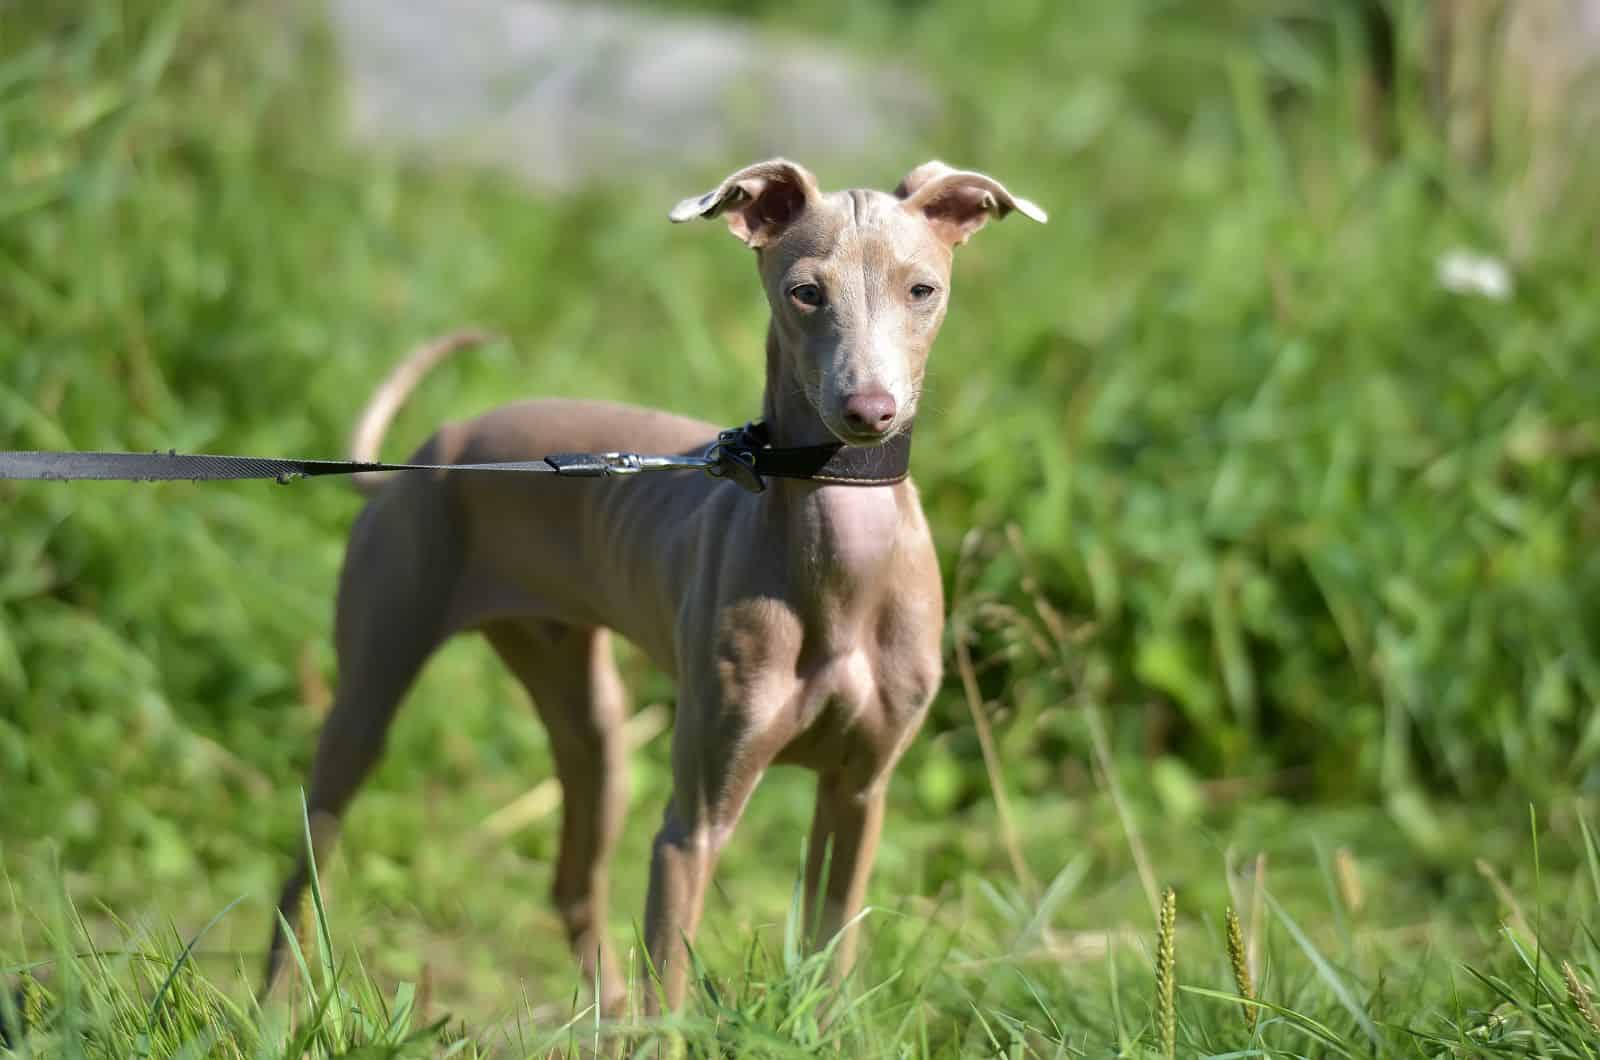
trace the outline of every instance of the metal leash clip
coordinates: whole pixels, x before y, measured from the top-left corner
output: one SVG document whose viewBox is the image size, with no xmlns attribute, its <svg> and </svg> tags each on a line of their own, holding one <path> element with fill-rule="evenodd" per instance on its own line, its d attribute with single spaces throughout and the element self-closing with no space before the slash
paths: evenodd
<svg viewBox="0 0 1600 1060">
<path fill-rule="evenodd" d="M 644 455 L 634 452 L 570 453 L 549 455 L 543 461 L 560 474 L 570 477 L 591 477 L 630 476 L 649 471 L 684 470 L 702 470 L 714 477 L 728 479 L 751 493 L 763 492 L 766 484 L 756 469 L 755 449 L 749 425 L 720 431 L 717 439 L 699 455 Z"/>
<path fill-rule="evenodd" d="M 631 452 L 609 452 L 598 455 L 605 466 L 605 474 L 626 476 L 648 471 L 667 470 L 711 470 L 713 464 L 708 456 L 646 456 Z"/>
<path fill-rule="evenodd" d="M 755 454 L 749 442 L 749 425 L 744 427 L 727 429 L 720 432 L 717 439 L 705 452 L 706 470 L 713 477 L 728 479 L 748 492 L 759 493 L 765 490 L 765 482 L 756 469 Z"/>
</svg>

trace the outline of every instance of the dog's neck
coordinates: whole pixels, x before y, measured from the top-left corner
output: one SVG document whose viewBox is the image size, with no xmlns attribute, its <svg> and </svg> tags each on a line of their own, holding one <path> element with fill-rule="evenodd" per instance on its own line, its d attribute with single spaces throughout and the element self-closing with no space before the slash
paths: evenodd
<svg viewBox="0 0 1600 1060">
<path fill-rule="evenodd" d="M 787 365 L 787 354 L 783 349 L 775 326 L 769 323 L 766 341 L 766 379 L 762 414 L 773 445 L 777 447 L 793 447 L 825 444 L 837 441 L 821 419 Z"/>
<path fill-rule="evenodd" d="M 809 585 L 803 592 L 813 617 L 820 621 L 843 620 L 853 609 L 851 601 L 875 597 L 872 588 L 883 580 L 906 514 L 907 482 L 870 486 L 832 485 L 804 480 L 768 478 L 766 490 L 757 497 L 783 531 L 788 546 L 790 570 Z M 787 355 L 770 325 L 767 340 L 767 374 L 762 413 L 775 447 L 818 445 L 836 442 L 784 362 Z M 811 582 L 809 575 L 827 573 L 821 581 Z"/>
</svg>

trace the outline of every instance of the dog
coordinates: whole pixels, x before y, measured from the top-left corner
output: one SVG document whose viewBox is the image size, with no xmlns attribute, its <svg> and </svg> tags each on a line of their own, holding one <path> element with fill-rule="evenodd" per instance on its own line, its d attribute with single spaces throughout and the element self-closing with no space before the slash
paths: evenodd
<svg viewBox="0 0 1600 1060">
<path fill-rule="evenodd" d="M 625 808 L 624 689 L 612 658 L 611 635 L 623 635 L 677 681 L 679 696 L 671 752 L 673 789 L 653 844 L 644 927 L 657 989 L 644 991 L 646 1012 L 681 1006 L 688 986 L 688 956 L 717 860 L 765 770 L 781 762 L 815 770 L 818 786 L 804 878 L 811 944 L 835 943 L 835 969 L 848 969 L 892 771 L 940 686 L 944 597 L 934 547 L 913 483 L 900 475 L 775 480 L 759 493 L 713 476 L 676 473 L 597 482 L 547 475 L 413 473 L 360 483 L 372 497 L 354 525 L 339 584 L 335 634 L 339 671 L 336 699 L 320 736 L 306 799 L 317 853 L 330 849 L 340 817 L 378 757 L 399 703 L 430 654 L 454 634 L 480 631 L 528 691 L 547 729 L 564 802 L 552 897 L 578 961 L 606 1013 L 620 1011 L 627 989 L 605 929 L 609 864 Z M 822 193 L 810 171 L 779 158 L 743 168 L 669 212 L 672 222 L 719 218 L 754 252 L 771 319 L 766 342 L 764 437 L 774 447 L 905 452 L 928 357 L 948 307 L 953 250 L 988 222 L 1017 212 L 1043 223 L 1045 213 L 989 176 L 930 162 L 911 171 L 890 194 L 866 189 Z M 510 405 L 439 429 L 411 458 L 424 465 L 528 460 L 557 450 L 699 453 L 717 433 L 712 425 L 662 411 L 601 402 L 542 400 Z M 458 335 L 413 354 L 376 393 L 357 429 L 354 459 L 372 462 L 393 413 L 431 365 L 475 338 Z M 303 854 L 282 888 L 279 911 L 292 923 L 310 868 Z M 273 932 L 267 982 L 282 965 L 285 937 Z"/>
</svg>

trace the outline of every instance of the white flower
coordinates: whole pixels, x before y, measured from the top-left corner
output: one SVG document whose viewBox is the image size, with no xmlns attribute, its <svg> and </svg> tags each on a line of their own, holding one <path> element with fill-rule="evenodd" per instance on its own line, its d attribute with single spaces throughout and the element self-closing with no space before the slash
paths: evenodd
<svg viewBox="0 0 1600 1060">
<path fill-rule="evenodd" d="M 1508 268 L 1502 260 L 1488 255 L 1458 249 L 1444 253 L 1438 260 L 1436 273 L 1439 284 L 1445 289 L 1458 294 L 1475 295 L 1498 301 L 1509 299 L 1513 289 L 1512 277 Z"/>
</svg>

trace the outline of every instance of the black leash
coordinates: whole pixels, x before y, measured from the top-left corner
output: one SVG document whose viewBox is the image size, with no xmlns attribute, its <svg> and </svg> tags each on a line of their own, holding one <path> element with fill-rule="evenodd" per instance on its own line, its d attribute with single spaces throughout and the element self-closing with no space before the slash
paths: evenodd
<svg viewBox="0 0 1600 1060">
<path fill-rule="evenodd" d="M 0 478 L 27 480 L 119 480 L 130 481 L 274 479 L 284 484 L 298 478 L 392 470 L 481 470 L 526 471 L 563 473 L 547 460 L 498 464 L 452 465 L 447 468 L 424 465 L 373 463 L 168 453 L 92 452 L 24 452 L 0 452 Z"/>
<path fill-rule="evenodd" d="M 883 485 L 903 480 L 908 474 L 910 442 L 909 430 L 876 448 L 847 447 L 841 443 L 789 448 L 772 447 L 765 423 L 753 423 L 725 431 L 699 455 L 651 456 L 625 452 L 552 454 L 537 460 L 490 463 L 437 465 L 289 459 L 167 453 L 91 452 L 0 452 L 0 479 L 27 480 L 215 481 L 220 480 L 272 479 L 284 484 L 299 478 L 398 471 L 549 473 L 561 476 L 590 478 L 631 475 L 656 470 L 697 470 L 731 480 L 752 493 L 765 490 L 764 477 L 782 477 L 848 485 Z"/>
</svg>

